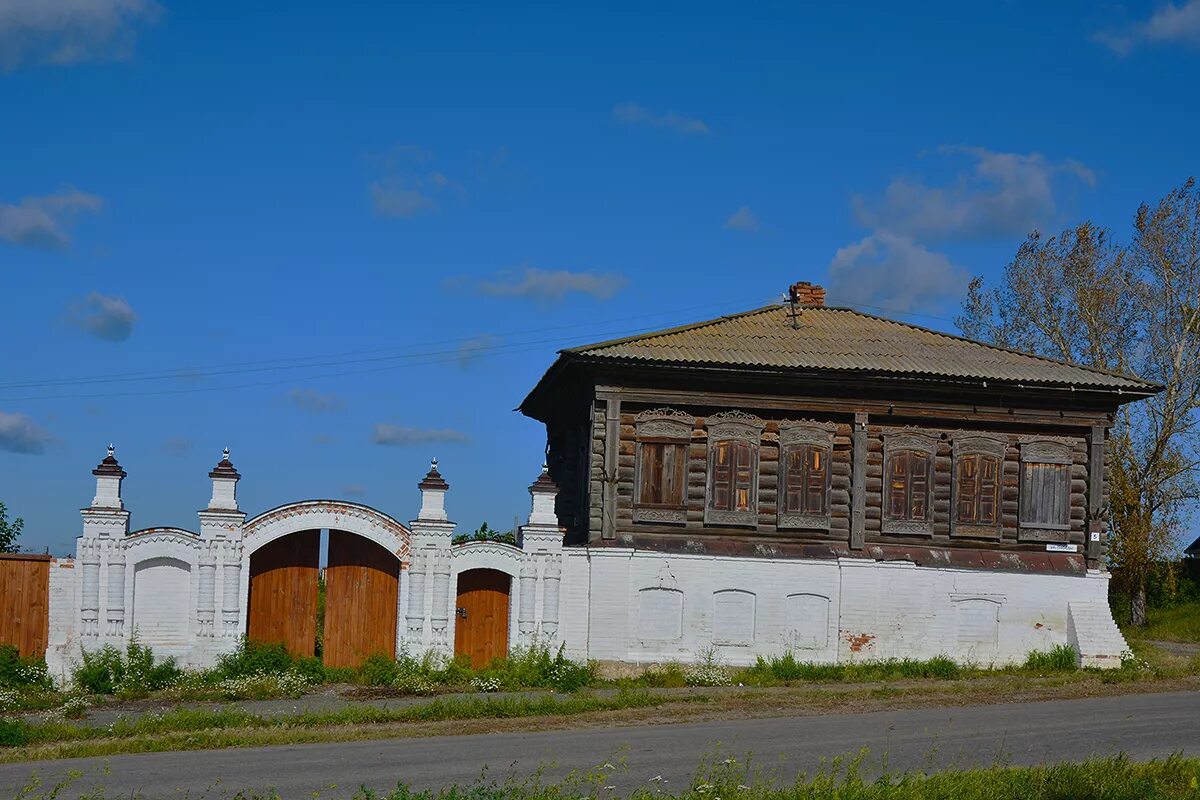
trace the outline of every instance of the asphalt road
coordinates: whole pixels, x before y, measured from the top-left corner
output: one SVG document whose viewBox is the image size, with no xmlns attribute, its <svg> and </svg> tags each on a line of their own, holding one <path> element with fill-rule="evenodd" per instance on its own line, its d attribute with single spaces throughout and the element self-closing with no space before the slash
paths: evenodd
<svg viewBox="0 0 1200 800">
<path fill-rule="evenodd" d="M 34 772 L 51 783 L 74 771 L 83 772 L 60 797 L 73 797 L 102 786 L 107 797 L 229 797 L 240 789 L 275 789 L 285 798 L 308 796 L 318 789 L 322 798 L 349 797 L 360 784 L 385 791 L 403 780 L 417 789 L 474 783 L 486 771 L 488 780 L 527 775 L 544 766 L 546 778 L 557 778 L 573 770 L 588 770 L 606 762 L 625 764 L 605 782 L 624 791 L 656 781 L 663 790 L 683 789 L 700 763 L 749 754 L 761 777 L 777 776 L 789 780 L 802 770 L 815 771 L 825 759 L 870 748 L 873 771 L 885 753 L 890 770 L 1055 762 L 1123 752 L 1140 761 L 1177 752 L 1200 757 L 1200 692 L 1190 692 L 856 714 L 778 718 L 515 734 L 499 734 L 191 752 L 145 754 L 0 766 L 0 797 L 14 797 Z"/>
</svg>

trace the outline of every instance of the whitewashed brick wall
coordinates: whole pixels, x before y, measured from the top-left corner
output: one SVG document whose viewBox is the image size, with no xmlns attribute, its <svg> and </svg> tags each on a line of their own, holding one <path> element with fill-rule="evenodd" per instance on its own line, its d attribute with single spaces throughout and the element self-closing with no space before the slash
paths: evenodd
<svg viewBox="0 0 1200 800">
<path fill-rule="evenodd" d="M 752 664 L 756 658 L 792 651 L 799 660 L 821 662 L 895 658 L 928 659 L 942 654 L 963 663 L 989 665 L 1023 661 L 1029 652 L 1067 643 L 1068 602 L 1107 602 L 1108 575 L 1098 572 L 1081 575 L 1005 572 L 918 566 L 908 562 L 880 562 L 859 559 L 793 560 L 658 553 L 615 548 L 592 549 L 564 548 L 563 637 L 572 656 L 642 663 L 691 660 L 711 646 L 727 664 Z"/>
</svg>

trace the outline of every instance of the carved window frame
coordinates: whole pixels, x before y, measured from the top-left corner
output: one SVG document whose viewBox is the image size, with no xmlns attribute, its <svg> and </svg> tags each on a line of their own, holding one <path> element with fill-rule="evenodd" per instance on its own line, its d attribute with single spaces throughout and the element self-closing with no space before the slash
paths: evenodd
<svg viewBox="0 0 1200 800">
<path fill-rule="evenodd" d="M 951 501 L 950 510 L 950 531 L 952 536 L 999 539 L 1002 535 L 1003 517 L 1003 472 L 1008 441 L 1003 437 L 985 433 L 965 432 L 952 435 Z M 960 489 L 959 468 L 961 458 L 970 455 L 996 458 L 996 520 L 994 524 L 974 523 L 963 523 L 958 520 L 959 493 Z"/>
<path fill-rule="evenodd" d="M 633 494 L 633 521 L 646 523 L 686 524 L 687 506 L 688 454 L 695 418 L 685 412 L 669 408 L 661 408 L 641 412 L 635 418 L 635 462 Z M 682 446 L 683 454 L 681 500 L 679 504 L 649 504 L 640 502 L 644 462 L 643 448 L 645 444 L 664 444 Z"/>
<path fill-rule="evenodd" d="M 897 431 L 883 433 L 883 468 L 880 498 L 881 532 L 887 534 L 906 534 L 932 536 L 934 519 L 933 495 L 936 454 L 938 439 L 934 434 L 917 431 Z M 927 458 L 927 470 L 925 496 L 925 506 L 928 511 L 926 520 L 900 519 L 889 517 L 888 487 L 891 459 L 896 453 L 909 451 L 923 453 Z"/>
<path fill-rule="evenodd" d="M 783 530 L 812 530 L 829 531 L 831 527 L 831 491 L 832 457 L 836 424 L 804 420 L 781 422 L 779 428 L 779 469 L 777 481 L 777 528 Z M 819 513 L 786 511 L 788 471 L 791 452 L 795 449 L 808 446 L 817 447 L 824 449 L 825 465 L 824 499 L 825 513 Z"/>
<path fill-rule="evenodd" d="M 1041 436 L 1023 438 L 1020 443 L 1020 470 L 1018 478 L 1018 528 L 1020 541 L 1056 543 L 1064 543 L 1069 541 L 1071 530 L 1071 491 L 1073 459 L 1073 442 L 1067 438 Z M 1063 523 L 1048 523 L 1028 521 L 1024 518 L 1029 500 L 1025 493 L 1025 476 L 1026 464 L 1047 464 L 1065 467 L 1065 478 L 1064 507 L 1062 511 Z"/>
<path fill-rule="evenodd" d="M 704 510 L 704 525 L 752 527 L 756 529 L 758 522 L 759 473 L 761 443 L 765 422 L 755 415 L 739 411 L 729 411 L 710 416 L 705 420 L 708 434 L 706 487 Z M 750 451 L 750 496 L 749 508 L 745 510 L 726 510 L 713 508 L 716 449 L 719 444 L 726 441 L 748 443 Z M 736 480 L 731 487 L 731 491 L 736 491 Z"/>
</svg>

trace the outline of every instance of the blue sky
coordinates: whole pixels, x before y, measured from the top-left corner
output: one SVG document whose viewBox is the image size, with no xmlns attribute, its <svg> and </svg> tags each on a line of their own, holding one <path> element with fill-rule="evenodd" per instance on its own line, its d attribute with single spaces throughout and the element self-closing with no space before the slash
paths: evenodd
<svg viewBox="0 0 1200 800">
<path fill-rule="evenodd" d="M 251 514 L 293 499 L 344 496 L 409 520 L 419 507 L 415 486 L 436 454 L 452 487 L 447 507 L 463 528 L 507 526 L 526 510 L 545 439 L 540 425 L 511 411 L 563 347 L 762 305 L 800 278 L 824 283 L 834 304 L 852 304 L 948 330 L 969 275 L 995 276 L 1030 228 L 1052 231 L 1089 217 L 1125 236 L 1136 208 L 1197 172 L 1195 88 L 1200 77 L 1200 3 L 932 3 L 918 14 L 891 3 L 840 8 L 791 4 L 571 7 L 61 0 L 0 0 L 0 342 L 0 499 L 27 522 L 25 544 L 68 553 L 93 490 L 91 471 L 112 439 L 129 474 L 124 495 L 135 527 L 195 524 L 222 446 L 242 472 L 241 506 Z"/>
</svg>

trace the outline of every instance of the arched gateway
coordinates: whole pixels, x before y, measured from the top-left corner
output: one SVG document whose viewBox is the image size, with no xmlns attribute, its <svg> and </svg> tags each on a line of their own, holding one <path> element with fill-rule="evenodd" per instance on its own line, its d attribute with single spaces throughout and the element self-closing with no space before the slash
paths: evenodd
<svg viewBox="0 0 1200 800">
<path fill-rule="evenodd" d="M 379 510 L 360 504 L 333 500 L 316 500 L 288 504 L 270 510 L 246 522 L 243 531 L 244 549 L 249 562 L 247 636 L 251 641 L 282 642 L 296 655 L 313 656 L 320 633 L 322 658 L 329 666 L 353 666 L 375 652 L 394 657 L 396 650 L 400 571 L 409 551 L 411 534 L 405 526 Z M 318 631 L 318 589 L 321 529 L 329 532 L 324 622 Z"/>
<path fill-rule="evenodd" d="M 453 543 L 455 526 L 444 510 L 448 485 L 434 464 L 419 485 L 422 507 L 408 526 L 375 508 L 340 500 L 308 500 L 279 506 L 249 519 L 238 507 L 236 488 L 241 477 L 226 453 L 210 473 L 212 492 L 208 506 L 199 512 L 199 532 L 175 528 L 151 528 L 131 533 L 120 489 L 126 476 L 112 449 L 94 471 L 97 493 L 83 513 L 83 534 L 77 542 L 76 561 L 54 572 L 48 663 L 64 677 L 81 655 L 109 645 L 123 649 L 133 638 L 188 667 L 210 667 L 246 639 L 283 642 L 296 654 L 313 655 L 319 638 L 326 664 L 352 667 L 373 653 L 394 655 L 401 644 L 411 655 L 464 653 L 481 661 L 536 642 L 552 646 L 559 640 L 559 584 L 563 574 L 562 534 L 553 511 L 556 488 L 545 473 L 529 488 L 534 502 L 528 524 L 521 528 L 518 546 L 493 542 Z M 324 625 L 318 628 L 321 531 L 328 531 Z M 469 606 L 465 623 L 456 609 Z"/>
</svg>

